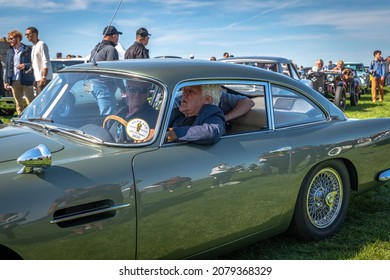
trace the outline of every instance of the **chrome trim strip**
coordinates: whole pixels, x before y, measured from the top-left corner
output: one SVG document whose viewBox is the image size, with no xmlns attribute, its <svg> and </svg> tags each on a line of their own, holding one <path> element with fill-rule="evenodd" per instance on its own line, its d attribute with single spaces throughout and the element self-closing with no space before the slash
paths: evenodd
<svg viewBox="0 0 390 280">
<path fill-rule="evenodd" d="M 287 152 L 292 150 L 292 147 L 290 146 L 285 146 L 287 147 L 283 147 L 275 150 L 269 151 L 270 155 L 272 153 L 276 153 Z"/>
<path fill-rule="evenodd" d="M 56 218 L 50 221 L 51 224 L 57 224 L 57 223 L 69 221 L 85 217 L 103 213 L 111 211 L 114 211 L 122 209 L 130 206 L 130 204 L 122 204 L 124 205 L 119 205 L 110 207 L 82 213 L 68 216 L 66 217 L 60 218 Z"/>
</svg>

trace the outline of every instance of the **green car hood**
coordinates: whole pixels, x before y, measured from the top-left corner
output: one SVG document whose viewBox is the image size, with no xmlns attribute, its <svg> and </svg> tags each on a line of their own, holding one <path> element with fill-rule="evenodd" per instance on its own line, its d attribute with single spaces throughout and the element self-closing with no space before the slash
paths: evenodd
<svg viewBox="0 0 390 280">
<path fill-rule="evenodd" d="M 50 152 L 53 153 L 57 152 L 63 149 L 64 147 L 62 144 L 47 137 L 43 134 L 29 128 L 23 127 L 16 127 L 10 126 L 0 125 L 0 162 L 3 162 L 15 160 L 25 152 L 30 149 L 42 144 L 46 145 Z"/>
</svg>

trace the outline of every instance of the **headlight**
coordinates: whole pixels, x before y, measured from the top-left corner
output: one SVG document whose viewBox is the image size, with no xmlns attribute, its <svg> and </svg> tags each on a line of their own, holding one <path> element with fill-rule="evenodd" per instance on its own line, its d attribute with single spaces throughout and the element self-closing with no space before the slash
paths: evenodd
<svg viewBox="0 0 390 280">
<path fill-rule="evenodd" d="M 328 82 L 333 82 L 335 78 L 334 75 L 328 74 L 326 78 Z"/>
</svg>

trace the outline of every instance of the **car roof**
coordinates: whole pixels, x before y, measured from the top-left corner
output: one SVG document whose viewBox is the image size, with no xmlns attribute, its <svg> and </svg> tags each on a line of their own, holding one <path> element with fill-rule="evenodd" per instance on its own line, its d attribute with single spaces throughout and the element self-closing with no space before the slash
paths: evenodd
<svg viewBox="0 0 390 280">
<path fill-rule="evenodd" d="M 263 79 L 273 81 L 282 79 L 284 83 L 291 83 L 290 78 L 281 76 L 273 72 L 253 67 L 228 63 L 224 63 L 216 61 L 171 58 L 171 59 L 158 58 L 156 59 L 137 59 L 114 61 L 98 61 L 95 65 L 91 63 L 74 65 L 67 67 L 67 71 L 84 70 L 90 71 L 99 70 L 106 70 L 131 73 L 154 78 L 162 81 L 166 83 L 170 82 L 179 82 L 185 80 L 203 79 L 212 78 L 212 79 L 219 78 L 245 78 L 261 80 Z M 240 67 L 239 72 L 237 67 Z"/>
<path fill-rule="evenodd" d="M 185 81 L 216 79 L 245 79 L 278 83 L 287 84 L 303 91 L 308 92 L 313 96 L 327 109 L 329 105 L 329 101 L 316 91 L 309 88 L 301 82 L 279 73 L 254 67 L 250 67 L 238 64 L 215 61 L 188 59 L 131 59 L 115 61 L 101 61 L 94 63 L 79 64 L 67 67 L 60 72 L 88 71 L 95 72 L 104 72 L 108 71 L 112 73 L 122 74 L 130 74 L 159 81 L 171 90 L 179 83 Z"/>
<path fill-rule="evenodd" d="M 85 58 L 53 58 L 49 60 L 51 61 L 55 61 L 53 62 L 57 61 L 61 62 L 68 61 L 81 61 L 85 62 L 88 60 Z"/>
<path fill-rule="evenodd" d="M 248 61 L 255 61 L 270 62 L 287 63 L 291 63 L 291 60 L 283 57 L 269 56 L 243 56 L 239 57 L 232 57 L 219 59 L 219 61 L 243 61 L 241 62 Z"/>
</svg>

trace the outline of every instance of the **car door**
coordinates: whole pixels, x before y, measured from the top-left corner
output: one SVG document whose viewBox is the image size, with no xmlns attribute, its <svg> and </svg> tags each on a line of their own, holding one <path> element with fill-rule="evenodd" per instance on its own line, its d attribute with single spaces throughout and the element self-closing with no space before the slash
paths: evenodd
<svg viewBox="0 0 390 280">
<path fill-rule="evenodd" d="M 134 170 L 137 193 L 137 259 L 153 259 L 157 258 L 172 259 L 187 257 L 255 233 L 268 231 L 278 226 L 281 215 L 285 209 L 285 202 L 289 179 L 290 154 L 286 142 L 279 132 L 260 125 L 257 130 L 227 134 L 215 145 L 200 145 L 185 143 L 163 143 L 157 151 L 137 155 L 134 160 Z M 257 102 L 257 106 L 264 106 L 265 102 Z"/>
</svg>

